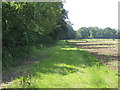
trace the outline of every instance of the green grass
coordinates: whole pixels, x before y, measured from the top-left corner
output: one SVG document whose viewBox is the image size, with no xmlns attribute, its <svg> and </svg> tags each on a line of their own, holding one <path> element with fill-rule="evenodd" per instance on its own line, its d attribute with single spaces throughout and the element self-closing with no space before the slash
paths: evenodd
<svg viewBox="0 0 120 90">
<path fill-rule="evenodd" d="M 8 88 L 117 88 L 118 86 L 118 79 L 117 72 L 108 68 L 100 63 L 98 59 L 90 54 L 89 52 L 85 51 L 82 49 L 74 47 L 74 45 L 65 43 L 64 41 L 60 41 L 57 45 L 52 47 L 39 49 L 35 49 L 36 53 L 41 56 L 43 57 L 37 63 L 29 65 L 24 67 L 24 69 L 21 69 L 22 66 L 16 67 L 15 70 L 24 73 L 24 76 L 17 78 L 12 81 L 11 80 L 11 84 L 6 86 Z"/>
</svg>

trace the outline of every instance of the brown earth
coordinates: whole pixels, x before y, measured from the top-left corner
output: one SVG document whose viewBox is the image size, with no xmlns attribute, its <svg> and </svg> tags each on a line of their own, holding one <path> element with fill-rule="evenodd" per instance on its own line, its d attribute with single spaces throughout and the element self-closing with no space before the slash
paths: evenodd
<svg viewBox="0 0 120 90">
<path fill-rule="evenodd" d="M 91 54 L 92 54 L 101 60 L 102 60 L 103 64 L 104 64 L 114 69 L 118 70 L 118 68 L 120 68 L 118 65 L 119 61 L 118 59 L 120 55 L 118 51 L 119 47 L 118 49 L 118 42 L 117 41 L 113 43 L 111 40 L 111 42 L 105 41 L 76 41 L 72 42 L 70 41 L 68 42 L 76 44 L 76 46 L 85 50 L 91 52 Z"/>
</svg>

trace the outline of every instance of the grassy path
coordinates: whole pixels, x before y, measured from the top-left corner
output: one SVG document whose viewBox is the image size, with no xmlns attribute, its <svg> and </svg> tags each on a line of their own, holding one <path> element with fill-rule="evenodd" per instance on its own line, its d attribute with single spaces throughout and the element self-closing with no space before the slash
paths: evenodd
<svg viewBox="0 0 120 90">
<path fill-rule="evenodd" d="M 62 41 L 61 40 L 58 44 L 58 45 L 52 47 L 40 49 L 36 49 L 36 53 L 37 52 L 44 58 L 42 58 L 34 63 L 29 65 L 16 67 L 14 70 L 19 73 L 21 72 L 22 74 L 22 76 L 13 80 L 8 84 L 5 85 L 5 87 L 12 88 L 117 88 L 118 86 L 118 79 L 117 72 L 112 70 L 101 64 L 100 64 L 99 60 L 88 52 L 76 47 L 73 46 L 75 45 L 69 45 L 66 43 Z"/>
</svg>

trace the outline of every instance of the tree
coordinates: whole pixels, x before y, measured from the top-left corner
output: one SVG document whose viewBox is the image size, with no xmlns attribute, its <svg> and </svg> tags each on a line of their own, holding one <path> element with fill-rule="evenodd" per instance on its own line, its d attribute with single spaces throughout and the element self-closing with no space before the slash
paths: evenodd
<svg viewBox="0 0 120 90">
<path fill-rule="evenodd" d="M 81 27 L 78 31 L 77 29 L 77 37 L 79 38 L 86 39 L 84 38 L 89 38 L 89 29 L 85 27 Z"/>
<path fill-rule="evenodd" d="M 69 22 L 67 22 L 67 28 L 68 32 L 67 37 L 69 39 L 75 39 L 76 37 L 76 33 L 73 28 L 71 23 Z"/>
<path fill-rule="evenodd" d="M 109 27 L 103 29 L 96 27 L 91 27 L 85 28 L 87 27 L 83 27 L 78 30 L 77 31 L 77 38 L 81 38 L 85 39 L 86 38 L 92 38 L 90 39 L 95 38 L 107 38 L 105 39 L 117 38 L 117 30 L 113 29 L 112 29 Z"/>
<path fill-rule="evenodd" d="M 108 27 L 104 29 L 104 38 L 116 38 L 116 30 L 114 29 L 112 29 Z"/>
<path fill-rule="evenodd" d="M 28 45 L 45 42 L 45 41 L 49 41 L 50 38 L 54 38 L 50 34 L 54 32 L 57 33 L 53 30 L 57 30 L 59 26 L 58 22 L 64 22 L 65 15 L 65 11 L 61 2 L 48 2 L 50 3 L 44 2 L 38 2 L 40 3 L 34 2 L 3 2 L 2 9 L 2 13 L 4 14 L 2 18 L 3 36 L 3 47 L 12 47 Z M 63 27 L 62 24 L 60 24 L 62 28 Z"/>
</svg>

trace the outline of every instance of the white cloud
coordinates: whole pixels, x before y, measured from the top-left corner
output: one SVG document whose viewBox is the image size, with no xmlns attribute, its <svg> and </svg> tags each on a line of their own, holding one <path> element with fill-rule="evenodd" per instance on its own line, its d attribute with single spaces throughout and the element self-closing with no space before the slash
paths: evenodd
<svg viewBox="0 0 120 90">
<path fill-rule="evenodd" d="M 73 27 L 75 30 L 79 29 L 81 27 L 87 26 L 85 27 L 93 26 L 97 26 L 101 28 L 109 27 L 118 29 L 118 1 L 120 0 L 66 0 L 66 4 L 65 2 L 64 5 L 65 9 L 69 11 L 68 16 L 71 22 L 74 24 Z"/>
</svg>

